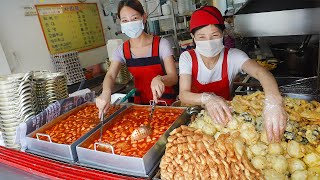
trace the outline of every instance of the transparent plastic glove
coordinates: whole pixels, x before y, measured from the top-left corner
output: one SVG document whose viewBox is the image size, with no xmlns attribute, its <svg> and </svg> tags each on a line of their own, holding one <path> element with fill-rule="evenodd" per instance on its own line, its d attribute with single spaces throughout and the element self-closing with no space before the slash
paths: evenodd
<svg viewBox="0 0 320 180">
<path fill-rule="evenodd" d="M 228 121 L 232 119 L 231 111 L 230 110 L 225 100 L 221 97 L 214 94 L 202 93 L 201 98 L 201 103 L 204 108 L 208 111 L 208 113 L 212 119 L 215 123 L 222 124 L 225 126 L 228 122 Z"/>
<path fill-rule="evenodd" d="M 102 92 L 101 95 L 96 98 L 96 105 L 99 110 L 99 116 L 100 118 L 103 113 L 106 114 L 108 109 L 109 109 L 110 105 L 111 98 L 111 94 Z"/>
<path fill-rule="evenodd" d="M 283 100 L 281 96 L 270 95 L 266 95 L 265 103 L 263 112 L 263 116 L 265 121 L 265 126 L 268 138 L 269 143 L 270 142 L 274 141 L 275 142 L 279 142 L 281 139 L 285 130 L 288 118 L 288 116 L 284 108 L 284 105 Z"/>
<path fill-rule="evenodd" d="M 160 98 L 164 92 L 165 88 L 164 82 L 162 80 L 161 76 L 156 76 L 156 78 L 155 76 L 151 82 L 151 88 L 153 96 L 153 100 L 157 103 L 158 103 L 158 98 Z"/>
</svg>

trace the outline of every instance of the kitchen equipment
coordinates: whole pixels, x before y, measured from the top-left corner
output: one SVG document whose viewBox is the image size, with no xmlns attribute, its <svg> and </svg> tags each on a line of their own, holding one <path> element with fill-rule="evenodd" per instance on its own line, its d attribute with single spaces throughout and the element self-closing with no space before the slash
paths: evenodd
<svg viewBox="0 0 320 180">
<path fill-rule="evenodd" d="M 156 104 L 155 101 L 152 101 L 151 110 L 150 115 L 148 119 L 148 124 L 146 125 L 141 126 L 134 130 L 131 135 L 131 140 L 136 141 L 141 140 L 139 139 L 143 139 L 152 134 L 152 129 L 150 125 L 152 119 Z"/>
<path fill-rule="evenodd" d="M 86 106 L 91 105 L 95 105 L 95 103 L 88 102 L 81 105 L 58 117 L 54 119 L 37 130 L 27 135 L 26 140 L 27 146 L 28 146 L 26 151 L 36 154 L 63 161 L 68 162 L 73 162 L 77 160 L 76 146 L 94 132 L 99 130 L 101 123 L 99 123 L 94 127 L 83 135 L 77 140 L 70 144 L 62 144 L 51 142 L 51 137 L 45 133 L 46 130 L 54 126 L 64 120 L 69 116 L 77 112 Z M 107 121 L 113 118 L 117 114 L 122 111 L 127 107 L 125 105 L 105 119 Z M 49 141 L 50 142 L 39 139 L 46 136 Z M 10 129 L 7 130 L 11 132 Z"/>
<path fill-rule="evenodd" d="M 5 141 L 4 140 L 4 145 L 9 148 L 13 147 L 15 148 L 19 148 L 20 144 L 15 142 L 16 136 L 15 132 L 20 123 L 25 121 L 29 117 L 35 114 L 36 102 L 35 103 L 34 93 L 33 89 L 34 85 L 32 81 L 33 72 L 29 72 L 27 73 L 12 74 L 4 76 L 0 76 L 0 130 L 2 133 L 2 137 Z"/>
<path fill-rule="evenodd" d="M 316 47 L 310 46 L 312 45 L 307 46 L 307 43 L 310 41 L 306 38 L 302 44 L 296 43 L 289 43 L 291 44 L 286 43 L 271 45 L 270 47 L 273 54 L 276 58 L 281 60 L 284 61 L 283 69 L 279 68 L 279 70 L 283 71 L 288 72 L 289 75 L 300 76 L 308 77 L 316 75 L 316 66 L 310 68 L 310 64 L 317 64 L 318 55 L 317 54 L 318 48 Z"/>
<path fill-rule="evenodd" d="M 160 0 L 146 0 L 146 2 L 148 17 L 162 16 L 160 15 L 162 15 L 161 8 Z"/>
<path fill-rule="evenodd" d="M 172 130 L 181 125 L 187 123 L 190 119 L 190 115 L 186 112 L 186 108 L 168 107 L 161 106 L 157 108 L 157 111 L 168 111 L 172 109 L 175 110 L 180 110 L 184 112 L 172 123 L 168 129 L 166 129 L 156 142 L 141 158 L 137 157 L 118 155 L 119 154 L 108 153 L 92 149 L 86 148 L 99 137 L 99 131 L 95 132 L 77 146 L 77 152 L 79 160 L 80 165 L 103 170 L 134 176 L 145 177 L 151 178 L 150 176 L 157 166 L 165 149 L 165 145 L 167 142 L 167 138 Z M 136 105 L 128 104 L 128 108 L 120 113 L 112 119 L 105 124 L 103 128 L 105 131 L 115 123 L 122 117 L 133 109 L 136 108 L 147 108 L 150 106 Z"/>
<path fill-rule="evenodd" d="M 41 112 L 43 110 L 50 104 L 58 100 L 63 99 L 68 97 L 67 83 L 67 79 L 64 73 L 58 72 L 60 73 L 53 73 L 47 72 L 43 71 L 45 72 L 36 72 L 35 71 L 33 81 L 34 79 L 35 94 L 38 107 L 37 112 Z"/>
<path fill-rule="evenodd" d="M 315 77 L 303 78 L 292 82 L 292 83 L 285 85 L 279 87 L 281 92 L 284 93 L 301 94 L 316 94 L 317 80 L 317 76 L 313 76 Z"/>
<path fill-rule="evenodd" d="M 126 96 L 121 99 L 120 103 L 123 103 L 124 102 L 136 92 L 136 90 L 134 87 L 133 89 L 129 91 L 129 92 Z"/>
<path fill-rule="evenodd" d="M 100 137 L 99 141 L 101 141 L 102 133 L 102 129 L 104 118 L 104 114 L 102 110 L 102 114 L 100 118 L 101 123 L 100 132 Z M 118 97 L 114 102 L 110 108 L 114 108 L 120 100 L 121 98 L 122 97 Z M 120 107 L 120 104 L 119 105 Z"/>
<path fill-rule="evenodd" d="M 99 141 L 101 141 L 102 135 L 102 127 L 104 119 L 104 113 L 102 112 L 100 119 L 101 123 L 100 132 L 100 136 Z"/>
</svg>

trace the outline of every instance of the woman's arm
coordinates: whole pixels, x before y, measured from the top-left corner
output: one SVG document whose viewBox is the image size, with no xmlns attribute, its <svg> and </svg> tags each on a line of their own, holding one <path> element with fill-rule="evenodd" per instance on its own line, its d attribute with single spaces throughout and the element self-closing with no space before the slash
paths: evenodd
<svg viewBox="0 0 320 180">
<path fill-rule="evenodd" d="M 213 94 L 201 93 L 192 93 L 191 90 L 191 82 L 192 80 L 191 75 L 185 74 L 181 74 L 180 77 L 180 90 L 179 97 L 182 103 L 198 105 L 205 107 L 213 121 L 220 124 L 226 125 L 228 121 L 232 119 L 231 113 L 229 108 L 224 99 L 212 93 Z"/>
<path fill-rule="evenodd" d="M 266 95 L 266 96 L 270 94 L 273 95 L 277 96 L 281 96 L 280 92 L 279 91 L 277 83 L 275 79 L 272 74 L 263 67 L 253 60 L 247 60 L 242 66 L 242 70 L 249 74 L 251 76 L 258 80 L 261 84 L 263 88 Z"/>
<path fill-rule="evenodd" d="M 178 75 L 177 75 L 175 63 L 172 55 L 169 56 L 163 59 L 165 69 L 167 74 L 163 76 L 157 76 L 154 78 L 153 79 L 151 83 L 151 89 L 153 94 L 153 98 L 156 102 L 157 104 L 157 99 L 162 96 L 163 93 L 165 89 L 165 86 L 172 86 L 176 84 L 177 84 L 178 80 Z"/>
<path fill-rule="evenodd" d="M 121 62 L 117 61 L 111 61 L 111 64 L 107 73 L 104 79 L 103 84 L 103 90 L 101 94 L 96 100 L 96 104 L 99 110 L 99 118 L 102 114 L 103 111 L 105 114 L 109 107 L 111 98 L 111 92 L 114 85 L 115 80 L 118 74 L 121 67 Z"/>
<path fill-rule="evenodd" d="M 173 56 L 168 56 L 163 60 L 165 69 L 167 74 L 167 75 L 162 76 L 163 82 L 165 86 L 173 86 L 173 85 L 177 84 L 178 80 L 178 75 L 177 75 L 175 62 Z"/>
<path fill-rule="evenodd" d="M 192 93 L 191 90 L 191 84 L 192 78 L 191 80 L 191 75 L 186 74 L 182 74 L 180 75 L 179 88 L 180 90 L 179 95 L 179 99 L 180 99 L 182 103 L 189 104 L 198 105 L 202 105 L 201 102 L 201 94 L 199 93 Z"/>
<path fill-rule="evenodd" d="M 111 89 L 113 88 L 115 80 L 120 70 L 121 66 L 121 62 L 117 61 L 111 61 L 111 64 L 105 77 L 103 83 L 103 89 L 102 93 L 110 93 L 111 95 Z"/>
<path fill-rule="evenodd" d="M 265 125 L 269 142 L 273 141 L 278 142 L 280 141 L 286 127 L 287 119 L 287 114 L 284 108 L 283 100 L 279 91 L 277 83 L 275 79 L 272 74 L 263 67 L 259 65 L 256 61 L 252 60 L 248 60 L 242 65 L 242 69 L 250 75 L 260 81 L 265 93 L 265 104 L 263 114 L 265 121 Z"/>
</svg>

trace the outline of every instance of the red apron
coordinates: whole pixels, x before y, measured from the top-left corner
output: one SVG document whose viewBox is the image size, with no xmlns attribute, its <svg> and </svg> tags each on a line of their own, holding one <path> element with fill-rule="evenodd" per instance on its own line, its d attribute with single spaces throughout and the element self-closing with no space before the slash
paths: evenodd
<svg viewBox="0 0 320 180">
<path fill-rule="evenodd" d="M 123 43 L 123 50 L 124 56 L 126 60 L 126 64 L 130 73 L 133 75 L 134 79 L 135 88 L 137 89 L 134 99 L 134 103 L 139 104 L 149 104 L 149 101 L 153 99 L 151 88 L 151 83 L 152 79 L 158 75 L 162 76 L 165 75 L 164 67 L 163 66 L 159 55 L 159 51 L 160 37 L 154 35 L 152 46 L 152 56 L 143 58 L 133 58 L 130 49 L 130 44 L 129 40 Z M 176 100 L 176 96 L 172 87 L 168 87 L 166 86 L 163 94 L 160 99 L 166 101 L 167 104 L 170 105 Z"/>
<path fill-rule="evenodd" d="M 230 91 L 228 75 L 228 67 L 227 58 L 229 49 L 225 47 L 222 68 L 222 79 L 219 81 L 213 82 L 206 84 L 202 84 L 197 80 L 198 74 L 198 61 L 194 50 L 189 50 L 189 52 L 192 58 L 192 77 L 191 92 L 196 93 L 211 92 L 226 99 L 226 100 L 230 100 Z"/>
</svg>

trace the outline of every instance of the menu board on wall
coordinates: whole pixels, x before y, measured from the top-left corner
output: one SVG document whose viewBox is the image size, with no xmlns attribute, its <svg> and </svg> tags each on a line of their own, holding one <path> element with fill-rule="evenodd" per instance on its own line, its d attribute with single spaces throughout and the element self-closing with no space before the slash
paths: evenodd
<svg viewBox="0 0 320 180">
<path fill-rule="evenodd" d="M 72 51 L 79 51 L 79 52 L 103 46 L 106 44 L 100 17 L 99 11 L 96 3 L 75 3 L 71 4 L 58 4 L 36 5 L 38 16 L 46 41 L 50 54 L 54 54 L 67 52 Z"/>
</svg>

